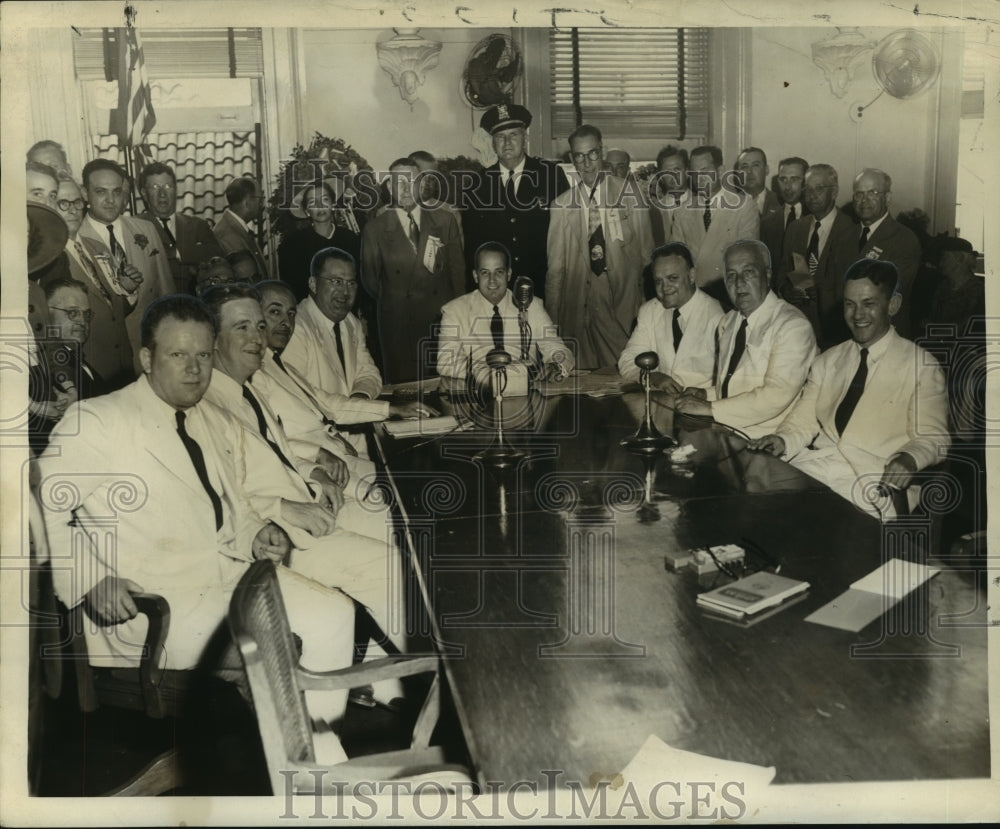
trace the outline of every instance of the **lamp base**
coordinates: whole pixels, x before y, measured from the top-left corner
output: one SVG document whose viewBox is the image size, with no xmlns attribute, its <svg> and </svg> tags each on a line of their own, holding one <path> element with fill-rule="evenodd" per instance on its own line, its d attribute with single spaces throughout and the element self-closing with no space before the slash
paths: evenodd
<svg viewBox="0 0 1000 829">
<path fill-rule="evenodd" d="M 635 434 L 621 440 L 620 445 L 634 452 L 650 455 L 660 453 L 662 449 L 675 443 L 672 437 L 661 434 L 654 426 L 645 421 L 639 428 Z"/>
<path fill-rule="evenodd" d="M 527 454 L 523 451 L 515 448 L 503 441 L 498 441 L 474 455 L 474 460 L 480 460 L 485 464 L 497 469 L 505 469 L 517 465 Z"/>
</svg>

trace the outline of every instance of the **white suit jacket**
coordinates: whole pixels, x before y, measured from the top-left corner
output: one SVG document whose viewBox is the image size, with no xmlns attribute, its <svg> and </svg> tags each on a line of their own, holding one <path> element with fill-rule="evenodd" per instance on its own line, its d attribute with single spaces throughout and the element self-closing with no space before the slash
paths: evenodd
<svg viewBox="0 0 1000 829">
<path fill-rule="evenodd" d="M 491 332 L 493 305 L 477 289 L 443 305 L 437 366 L 438 374 L 463 379 L 467 374 L 468 356 L 471 351 L 474 366 L 483 363 L 486 354 L 495 347 Z M 561 375 L 565 377 L 574 366 L 574 357 L 556 332 L 556 327 L 546 311 L 542 299 L 535 297 L 524 314 L 530 331 L 528 364 L 534 362 L 536 345 L 541 354 L 543 364 L 555 363 L 560 366 Z M 498 305 L 503 322 L 503 348 L 519 363 L 521 355 L 521 332 L 518 310 L 514 303 L 509 289 Z"/>
<path fill-rule="evenodd" d="M 187 410 L 185 429 L 201 446 L 211 482 L 223 502 L 224 526 L 216 532 L 214 509 L 176 429 L 175 409 L 158 398 L 144 375 L 122 390 L 73 404 L 53 430 L 49 447 L 40 459 L 40 493 L 52 557 L 53 575 L 57 594 L 68 607 L 74 607 L 106 574 L 131 579 L 148 591 L 163 594 L 172 610 L 167 665 L 172 668 L 190 668 L 196 663 L 210 634 L 224 619 L 230 592 L 252 559 L 252 540 L 265 522 L 243 495 L 246 471 L 239 448 L 243 429 L 223 412 L 204 401 Z M 92 662 L 99 664 L 136 657 L 145 633 L 145 620 L 141 617 L 106 629 L 88 625 L 87 640 Z M 74 516 L 96 544 L 73 546 L 80 533 L 69 526 Z"/>
<path fill-rule="evenodd" d="M 819 477 L 849 499 L 856 480 L 865 474 L 879 478 L 888 459 L 898 451 L 912 455 L 918 470 L 938 462 L 950 445 L 947 392 L 944 373 L 935 357 L 891 329 L 869 349 L 866 385 L 842 436 L 836 431 L 835 412 L 846 394 L 860 362 L 860 346 L 852 340 L 837 345 L 820 354 L 813 363 L 802 395 L 776 432 L 785 442 L 785 456 L 794 464 Z M 813 473 L 816 463 L 826 467 L 820 474 Z"/>
<path fill-rule="evenodd" d="M 619 372 L 626 381 L 638 381 L 641 373 L 634 360 L 639 353 L 654 351 L 659 357 L 659 366 L 657 370 L 669 375 L 684 387 L 710 388 L 712 384 L 715 353 L 715 331 L 723 312 L 719 302 L 697 288 L 693 295 L 680 309 L 682 337 L 678 351 L 674 351 L 672 321 L 674 309 L 667 309 L 655 298 L 648 301 L 640 308 L 636 327 L 618 361 Z"/>
<path fill-rule="evenodd" d="M 704 226 L 704 205 L 699 206 L 698 200 L 690 200 L 683 206 L 673 211 L 672 238 L 688 245 L 694 259 L 696 284 L 701 288 L 724 278 L 723 255 L 726 247 L 738 240 L 759 238 L 760 214 L 754 201 L 744 194 L 730 193 L 721 189 L 711 200 L 711 222 L 708 232 Z"/>
<path fill-rule="evenodd" d="M 295 330 L 288 344 L 282 353 L 282 358 L 286 366 L 293 367 L 315 387 L 324 391 L 346 396 L 357 393 L 363 394 L 370 399 L 378 397 L 382 388 L 382 377 L 365 344 L 364 335 L 360 321 L 350 312 L 341 323 L 341 334 L 345 358 L 345 367 L 341 366 L 337 350 L 333 323 L 322 312 L 312 298 L 308 297 L 299 303 Z M 385 416 L 389 413 L 386 405 Z"/>
<path fill-rule="evenodd" d="M 716 421 L 739 428 L 752 438 L 762 437 L 774 432 L 799 395 L 817 350 L 813 329 L 805 315 L 769 290 L 764 301 L 747 319 L 746 348 L 729 383 L 727 399 L 721 399 L 723 381 L 726 375 L 743 315 L 735 309 L 727 313 L 718 324 L 715 388 L 710 392 L 712 415 Z"/>
</svg>

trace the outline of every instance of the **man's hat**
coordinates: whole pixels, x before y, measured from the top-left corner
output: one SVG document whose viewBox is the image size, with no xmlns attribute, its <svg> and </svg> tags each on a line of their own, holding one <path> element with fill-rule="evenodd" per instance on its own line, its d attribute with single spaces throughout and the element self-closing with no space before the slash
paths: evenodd
<svg viewBox="0 0 1000 829">
<path fill-rule="evenodd" d="M 33 273 L 52 263 L 64 251 L 69 235 L 69 230 L 61 215 L 54 209 L 40 203 L 28 202 L 27 206 L 28 226 L 27 254 L 29 273 Z"/>
<path fill-rule="evenodd" d="M 493 107 L 485 112 L 480 121 L 481 128 L 492 135 L 501 130 L 517 127 L 527 128 L 531 124 L 532 116 L 528 109 L 516 104 L 503 104 Z"/>
</svg>

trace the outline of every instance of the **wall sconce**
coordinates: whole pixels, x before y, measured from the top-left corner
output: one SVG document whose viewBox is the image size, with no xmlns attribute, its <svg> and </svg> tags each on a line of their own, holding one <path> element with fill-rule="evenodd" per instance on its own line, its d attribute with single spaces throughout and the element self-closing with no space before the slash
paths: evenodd
<svg viewBox="0 0 1000 829">
<path fill-rule="evenodd" d="M 417 34 L 418 29 L 394 29 L 395 36 L 389 40 L 376 43 L 378 58 L 381 68 L 389 74 L 395 86 L 399 89 L 401 97 L 412 107 L 417 98 L 417 87 L 423 84 L 425 73 L 437 66 L 442 43 L 424 39 Z"/>
<path fill-rule="evenodd" d="M 839 98 L 844 97 L 863 56 L 874 49 L 875 43 L 864 37 L 856 26 L 844 29 L 837 27 L 837 34 L 830 38 L 812 44 L 813 62 L 824 71 L 832 93 Z"/>
</svg>

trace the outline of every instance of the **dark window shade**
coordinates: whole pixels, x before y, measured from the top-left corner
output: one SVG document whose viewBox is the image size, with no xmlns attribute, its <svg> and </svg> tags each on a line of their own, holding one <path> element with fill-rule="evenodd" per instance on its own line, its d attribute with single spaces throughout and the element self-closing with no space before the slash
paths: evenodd
<svg viewBox="0 0 1000 829">
<path fill-rule="evenodd" d="M 577 29 L 578 61 L 574 62 L 572 29 L 550 31 L 551 113 L 553 138 L 564 139 L 578 125 L 573 84 L 578 83 L 581 122 L 595 124 L 608 137 L 671 139 L 707 136 L 709 113 L 709 34 L 707 29 Z"/>
<path fill-rule="evenodd" d="M 139 29 L 147 73 L 150 78 L 216 78 L 263 77 L 263 52 L 260 28 L 232 28 L 228 29 Z M 83 28 L 74 39 L 74 66 L 78 80 L 116 80 L 118 75 L 117 67 L 118 57 L 117 34 L 115 29 Z"/>
</svg>

